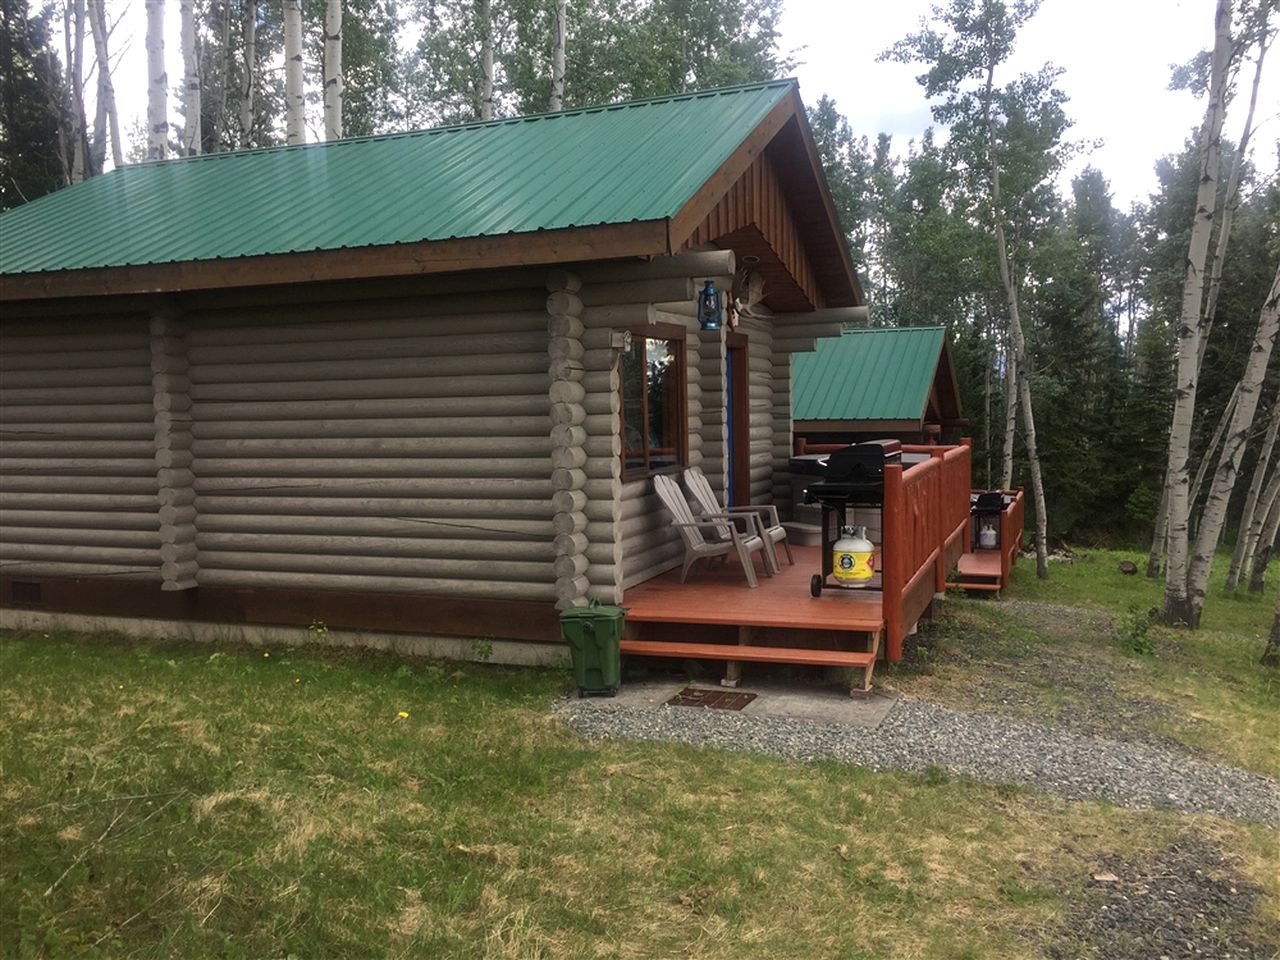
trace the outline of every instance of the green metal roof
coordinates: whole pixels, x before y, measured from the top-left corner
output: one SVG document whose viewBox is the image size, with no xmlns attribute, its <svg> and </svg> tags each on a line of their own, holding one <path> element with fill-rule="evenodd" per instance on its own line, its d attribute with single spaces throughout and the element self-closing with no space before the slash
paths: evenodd
<svg viewBox="0 0 1280 960">
<path fill-rule="evenodd" d="M 895 420 L 918 421 L 924 416 L 929 394 L 947 340 L 944 327 L 922 327 L 914 328 L 883 328 L 849 331 L 839 338 L 820 339 L 814 352 L 793 355 L 793 419 L 797 421 L 824 420 Z"/>
<path fill-rule="evenodd" d="M 0 275 L 194 261 L 510 234 L 673 217 L 796 84 L 788 80 L 514 119 L 327 143 L 200 156 L 127 166 L 0 214 Z"/>
</svg>

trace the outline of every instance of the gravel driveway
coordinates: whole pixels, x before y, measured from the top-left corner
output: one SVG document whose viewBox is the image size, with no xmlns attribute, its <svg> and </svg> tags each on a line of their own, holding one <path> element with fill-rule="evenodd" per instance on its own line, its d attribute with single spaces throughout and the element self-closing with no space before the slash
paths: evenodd
<svg viewBox="0 0 1280 960">
<path fill-rule="evenodd" d="M 785 718 L 749 716 L 728 711 L 667 707 L 644 709 L 618 707 L 603 701 L 560 700 L 553 709 L 575 729 L 588 738 L 669 741 L 762 753 L 794 760 L 832 759 L 879 769 L 922 770 L 937 764 L 952 772 L 990 782 L 1017 782 L 1071 799 L 1102 798 L 1126 807 L 1164 807 L 1187 813 L 1204 813 L 1280 826 L 1280 783 L 1240 769 L 1189 758 L 1152 745 L 1090 736 L 993 716 L 967 713 L 916 700 L 901 699 L 876 730 Z"/>
</svg>

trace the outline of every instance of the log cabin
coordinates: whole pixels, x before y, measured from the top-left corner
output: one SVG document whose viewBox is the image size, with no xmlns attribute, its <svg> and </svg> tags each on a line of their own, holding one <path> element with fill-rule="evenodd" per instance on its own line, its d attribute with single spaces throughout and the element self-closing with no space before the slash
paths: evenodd
<svg viewBox="0 0 1280 960">
<path fill-rule="evenodd" d="M 488 637 L 498 660 L 533 662 L 560 657 L 558 610 L 588 602 L 629 603 L 633 590 L 679 565 L 683 547 L 654 494 L 651 475 L 697 464 L 729 502 L 790 506 L 791 358 L 865 317 L 865 305 L 794 81 L 779 81 L 542 115 L 351 140 L 199 156 L 127 166 L 0 214 L 0 625 L 103 624 L 142 633 L 239 629 L 245 637 L 299 634 L 316 621 L 366 638 L 431 637 L 423 652 L 460 651 L 467 638 Z M 694 304 L 709 280 L 733 307 L 720 329 L 704 329 Z M 880 636 L 880 607 L 850 627 Z M 733 626 L 730 603 L 715 605 L 723 623 Z"/>
</svg>

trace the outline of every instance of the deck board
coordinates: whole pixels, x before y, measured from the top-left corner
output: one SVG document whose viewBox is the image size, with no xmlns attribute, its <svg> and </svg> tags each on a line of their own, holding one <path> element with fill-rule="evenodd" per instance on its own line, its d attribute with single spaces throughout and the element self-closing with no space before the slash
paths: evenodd
<svg viewBox="0 0 1280 960">
<path fill-rule="evenodd" d="M 998 549 L 963 553 L 959 560 L 957 568 L 960 577 L 986 577 L 998 580 L 1002 577 L 1001 564 L 1001 556 Z"/>
<path fill-rule="evenodd" d="M 855 591 L 828 589 L 818 598 L 811 597 L 808 585 L 813 574 L 820 572 L 821 548 L 792 546 L 797 564 L 790 566 L 782 553 L 782 572 L 771 578 L 764 576 L 757 561 L 758 588 L 749 588 L 736 558 L 708 569 L 704 560 L 691 570 L 686 584 L 679 583 L 679 568 L 627 590 L 623 602 L 629 621 L 690 624 L 721 624 L 768 628 L 869 632 L 881 629 L 883 618 L 881 596 L 879 590 Z"/>
</svg>

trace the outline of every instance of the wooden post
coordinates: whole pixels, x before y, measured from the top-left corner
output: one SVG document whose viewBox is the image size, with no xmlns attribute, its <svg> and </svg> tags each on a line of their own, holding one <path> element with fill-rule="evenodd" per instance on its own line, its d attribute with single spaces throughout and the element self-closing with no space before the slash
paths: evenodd
<svg viewBox="0 0 1280 960">
<path fill-rule="evenodd" d="M 903 520 L 904 500 L 902 464 L 889 464 L 885 466 L 884 487 L 882 550 L 882 603 L 886 629 L 886 661 L 895 662 L 901 660 L 904 629 L 902 621 L 902 594 L 905 583 L 905 561 L 907 553 Z"/>
<path fill-rule="evenodd" d="M 178 591 L 195 588 L 198 569 L 195 512 L 190 507 L 195 498 L 192 471 L 185 468 L 192 444 L 190 387 L 185 334 L 173 311 L 164 308 L 151 318 L 151 362 L 153 391 L 155 454 L 158 495 L 162 590 Z"/>
<path fill-rule="evenodd" d="M 549 393 L 551 404 L 550 423 L 552 482 L 555 489 L 553 527 L 557 532 L 553 570 L 556 576 L 556 605 L 559 609 L 586 604 L 590 581 L 585 575 L 589 561 L 584 554 L 586 537 L 560 536 L 585 530 L 587 518 L 583 510 L 588 498 L 583 492 L 588 476 L 582 469 L 588 458 L 584 449 L 587 433 L 581 425 L 585 420 L 585 390 L 581 382 L 586 374 L 580 361 L 583 356 L 581 282 L 574 274 L 554 270 L 547 278 L 548 347 L 551 379 Z"/>
<path fill-rule="evenodd" d="M 938 532 L 938 555 L 934 565 L 935 583 L 935 594 L 945 594 L 947 573 L 946 564 L 946 543 L 950 533 L 945 500 L 948 493 L 947 474 L 947 465 L 945 459 L 946 447 L 939 447 L 930 452 L 930 457 L 938 462 L 938 470 L 937 495 L 931 508 L 935 518 L 935 528 Z"/>
</svg>

